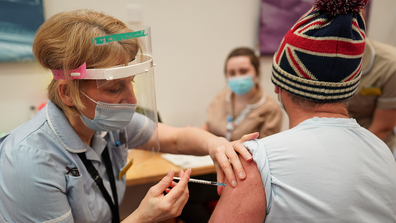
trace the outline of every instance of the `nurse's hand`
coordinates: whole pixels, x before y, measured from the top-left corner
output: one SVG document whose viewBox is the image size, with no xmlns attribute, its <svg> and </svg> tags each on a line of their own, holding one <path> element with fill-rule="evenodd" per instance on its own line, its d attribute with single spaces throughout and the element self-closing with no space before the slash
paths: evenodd
<svg viewBox="0 0 396 223">
<path fill-rule="evenodd" d="M 189 197 L 189 191 L 187 186 L 191 173 L 191 169 L 189 169 L 184 172 L 183 170 L 179 172 L 179 177 L 182 179 L 177 183 L 173 182 L 173 178 L 174 174 L 173 169 L 157 184 L 150 188 L 144 199 L 142 201 L 137 209 L 129 216 L 122 223 L 131 222 L 137 222 L 141 223 L 156 222 L 163 221 L 172 218 L 174 218 L 180 215 Z M 164 196 L 164 190 L 167 193 Z"/>
<path fill-rule="evenodd" d="M 260 134 L 256 132 L 257 133 L 253 133 L 245 135 L 240 139 L 235 141 L 229 142 L 226 140 L 221 142 L 219 145 L 218 142 L 212 144 L 209 148 L 209 153 L 214 163 L 216 169 L 217 175 L 217 181 L 223 183 L 225 176 L 230 183 L 231 181 L 231 186 L 237 187 L 236 174 L 239 179 L 243 180 L 246 178 L 246 174 L 238 157 L 238 153 L 247 161 L 253 160 L 251 153 L 240 143 L 251 140 L 256 139 Z M 222 185 L 217 188 L 219 196 L 222 191 Z"/>
</svg>

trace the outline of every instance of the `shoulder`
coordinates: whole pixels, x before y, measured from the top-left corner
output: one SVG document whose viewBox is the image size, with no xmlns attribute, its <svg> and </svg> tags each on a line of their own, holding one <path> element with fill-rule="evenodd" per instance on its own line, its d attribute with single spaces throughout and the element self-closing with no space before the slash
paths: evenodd
<svg viewBox="0 0 396 223">
<path fill-rule="evenodd" d="M 263 104 L 263 108 L 264 106 L 268 109 L 276 113 L 282 113 L 282 108 L 280 106 L 279 102 L 272 98 L 271 96 L 267 95 L 267 97 L 265 103 Z"/>
<path fill-rule="evenodd" d="M 15 129 L 0 140 L 0 160 L 1 166 L 5 165 L 7 170 L 17 170 L 19 175 L 34 175 L 36 170 L 41 170 L 36 174 L 43 174 L 43 169 L 48 168 L 54 170 L 58 169 L 59 163 L 69 163 L 68 153 L 64 148 L 57 137 L 50 129 L 45 117 L 45 113 L 41 112 L 24 124 Z M 4 164 L 7 161 L 9 165 Z"/>
<path fill-rule="evenodd" d="M 283 146 L 281 145 L 288 144 L 292 140 L 297 140 L 306 134 L 301 126 L 296 126 L 295 128 L 289 129 L 258 139 L 247 141 L 242 144 L 253 154 L 253 158 L 258 157 L 263 158 L 268 156 L 266 155 L 276 148 Z M 263 163 L 266 158 L 260 160 L 257 162 L 260 170 L 264 164 Z"/>
<path fill-rule="evenodd" d="M 214 103 L 225 102 L 227 97 L 231 92 L 228 88 L 226 88 L 222 90 L 215 95 L 214 98 L 213 98 L 211 103 Z"/>
<path fill-rule="evenodd" d="M 376 52 L 376 56 L 379 55 L 391 55 L 391 59 L 394 61 L 396 61 L 396 57 L 395 59 L 396 53 L 396 46 L 395 46 L 388 44 L 380 42 L 373 40 L 370 39 L 374 47 Z"/>
<path fill-rule="evenodd" d="M 51 170 L 55 170 L 59 168 L 58 162 L 61 157 L 59 153 L 54 149 L 51 151 L 44 150 L 39 147 L 44 144 L 30 145 L 26 143 L 18 143 L 13 145 L 5 143 L 1 145 L 0 150 L 1 157 L 0 160 L 1 166 L 8 171 L 15 171 L 19 175 L 24 175 L 29 176 L 37 174 L 42 175 L 46 169 Z"/>
<path fill-rule="evenodd" d="M 14 152 L 16 152 L 20 149 L 25 149 L 29 148 L 33 150 L 45 150 L 54 148 L 53 141 L 55 137 L 51 135 L 48 131 L 44 130 L 43 129 L 44 122 L 39 122 L 33 119 L 34 120 L 30 120 L 12 131 L 0 140 L 0 147 L 2 151 L 7 150 Z"/>
<path fill-rule="evenodd" d="M 18 144 L 8 148 L 1 147 L 0 154 L 1 152 L 0 165 L 0 183 L 8 192 L 13 191 L 12 194 L 19 194 L 20 199 L 25 199 L 24 196 L 32 196 L 26 192 L 35 192 L 42 193 L 43 188 L 47 188 L 51 187 L 59 189 L 64 187 L 66 170 L 60 168 L 65 165 L 59 165 L 54 155 L 42 150 L 35 148 L 35 147 L 22 144 Z"/>
<path fill-rule="evenodd" d="M 227 88 L 225 89 L 224 89 L 217 94 L 215 96 L 211 101 L 207 109 L 208 112 L 219 112 L 216 110 L 221 109 L 225 109 L 226 105 L 230 102 L 227 98 L 229 98 L 231 91 Z"/>
<path fill-rule="evenodd" d="M 132 120 L 126 127 L 126 133 L 128 137 L 128 141 L 129 147 L 138 147 L 145 144 L 152 136 L 154 134 L 155 130 L 157 127 L 155 122 L 150 119 L 146 116 L 139 113 L 135 113 L 132 118 Z"/>
<path fill-rule="evenodd" d="M 282 110 L 277 100 L 275 99 L 270 95 L 266 92 L 260 87 L 260 89 L 262 93 L 264 101 L 258 108 L 260 110 L 264 110 L 268 111 L 268 110 L 276 112 L 281 112 Z"/>
</svg>

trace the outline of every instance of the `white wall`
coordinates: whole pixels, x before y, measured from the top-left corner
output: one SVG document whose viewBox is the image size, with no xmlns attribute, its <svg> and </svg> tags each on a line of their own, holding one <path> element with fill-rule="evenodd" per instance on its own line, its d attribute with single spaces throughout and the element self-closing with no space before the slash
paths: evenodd
<svg viewBox="0 0 396 223">
<path fill-rule="evenodd" d="M 395 14 L 396 6 L 396 0 L 370 0 L 371 3 L 370 16 L 367 28 L 368 28 L 368 34 L 367 32 L 368 37 L 378 41 L 390 44 L 396 46 L 396 12 Z"/>
</svg>

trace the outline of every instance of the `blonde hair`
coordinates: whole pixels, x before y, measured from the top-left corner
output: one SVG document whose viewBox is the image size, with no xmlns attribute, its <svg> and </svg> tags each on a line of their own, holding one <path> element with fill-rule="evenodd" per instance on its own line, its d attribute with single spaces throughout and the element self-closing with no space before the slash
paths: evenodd
<svg viewBox="0 0 396 223">
<path fill-rule="evenodd" d="M 48 98 L 64 111 L 74 115 L 79 115 L 78 110 L 84 109 L 85 107 L 80 98 L 80 91 L 84 86 L 84 80 L 72 80 L 70 77 L 70 70 L 76 69 L 85 62 L 88 68 L 105 68 L 120 64 L 126 64 L 135 57 L 140 48 L 138 41 L 135 39 L 124 40 L 110 43 L 102 46 L 95 46 L 91 41 L 92 38 L 108 35 L 129 32 L 133 32 L 123 22 L 113 17 L 100 12 L 88 10 L 77 10 L 73 11 L 60 13 L 53 16 L 44 22 L 37 32 L 36 36 L 33 43 L 33 52 L 37 60 L 44 68 L 58 70 L 63 70 L 67 86 L 64 93 L 72 98 L 75 106 L 71 107 L 67 106 L 62 100 L 58 92 L 58 80 L 52 80 L 48 87 Z"/>
</svg>

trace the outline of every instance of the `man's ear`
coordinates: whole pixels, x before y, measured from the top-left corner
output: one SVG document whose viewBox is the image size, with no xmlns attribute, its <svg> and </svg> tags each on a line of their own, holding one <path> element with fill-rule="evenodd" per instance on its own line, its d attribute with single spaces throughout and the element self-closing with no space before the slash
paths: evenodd
<svg viewBox="0 0 396 223">
<path fill-rule="evenodd" d="M 275 86 L 274 92 L 277 94 L 278 94 L 280 89 L 277 85 L 273 85 Z"/>
<path fill-rule="evenodd" d="M 59 80 L 58 83 L 58 93 L 63 102 L 68 106 L 74 106 L 74 104 L 72 98 L 70 96 L 69 92 L 69 88 L 68 83 L 64 80 Z"/>
</svg>

